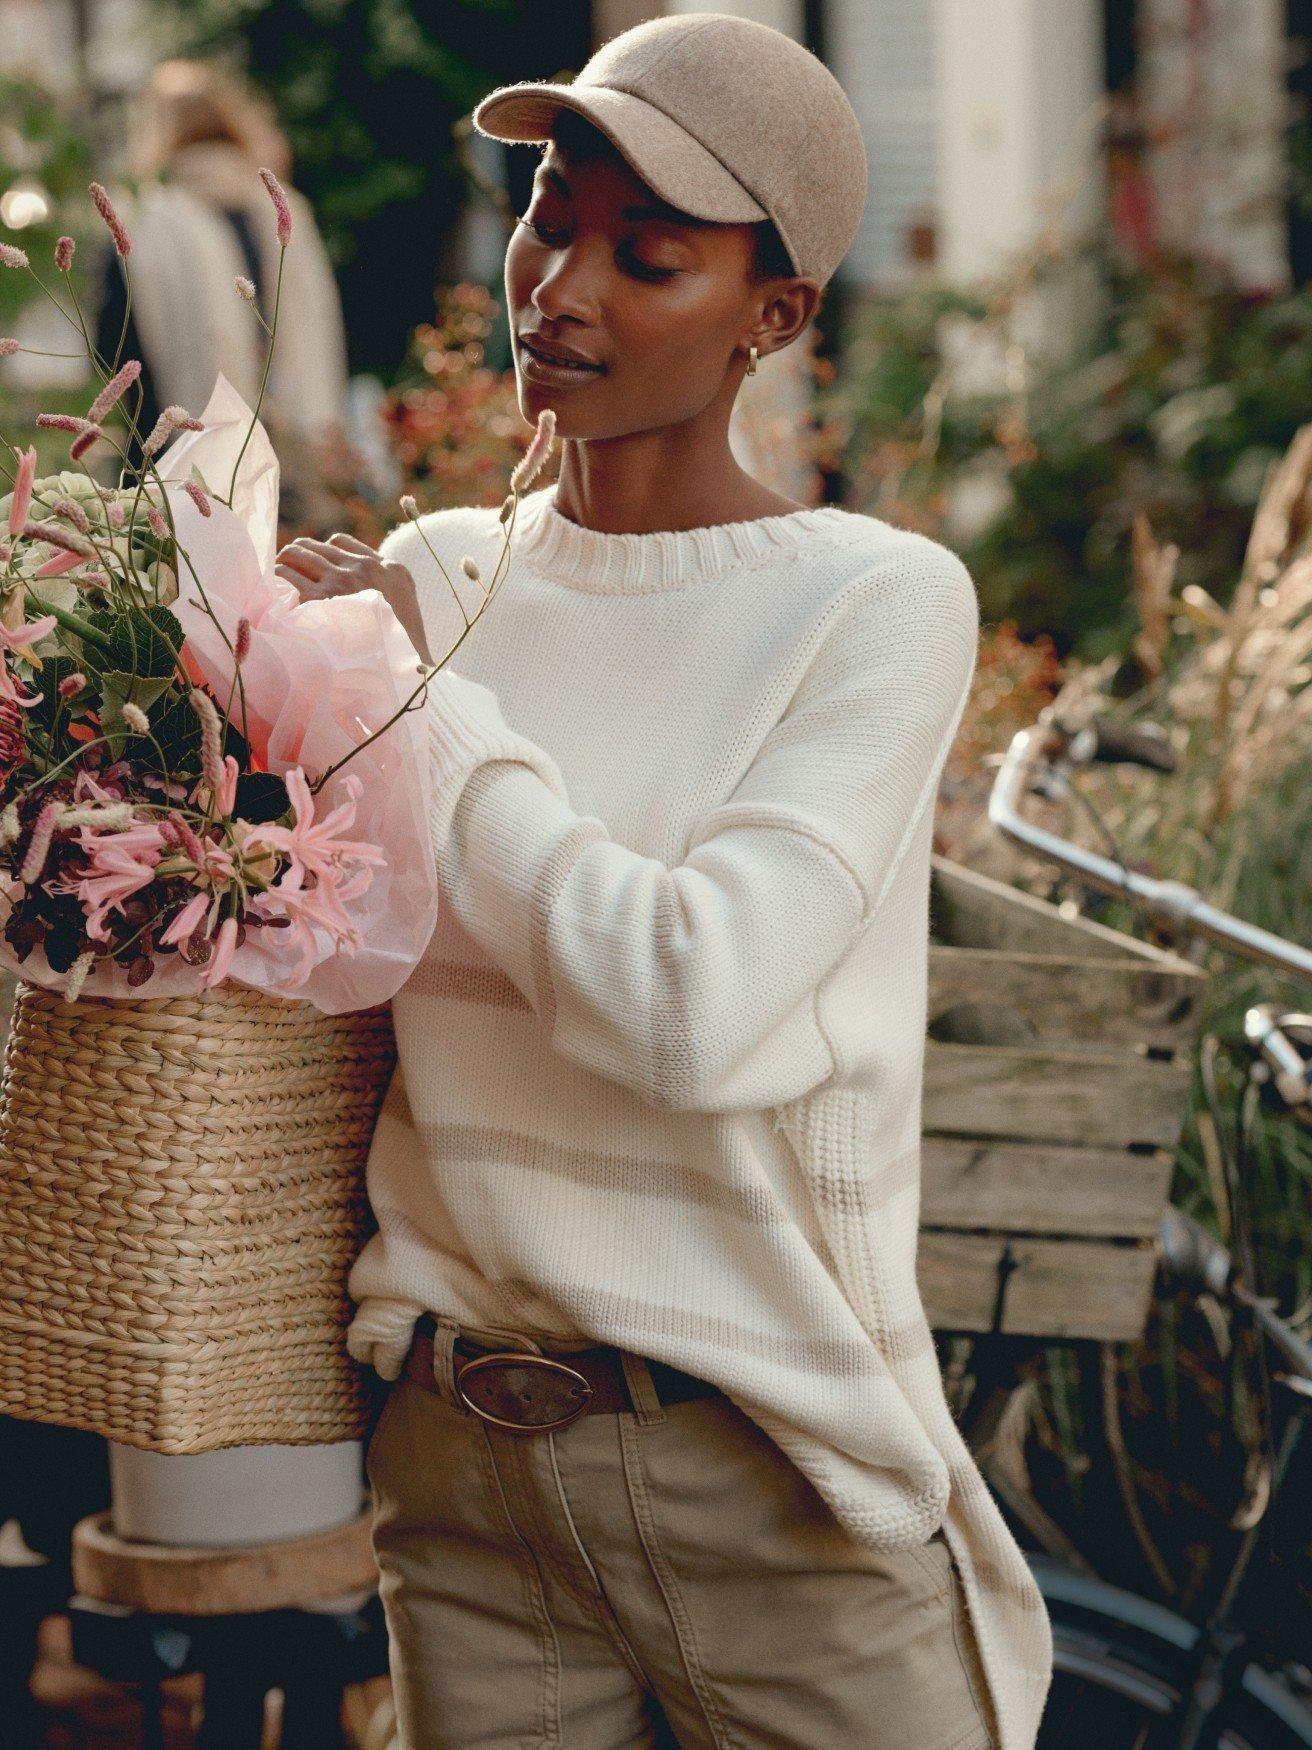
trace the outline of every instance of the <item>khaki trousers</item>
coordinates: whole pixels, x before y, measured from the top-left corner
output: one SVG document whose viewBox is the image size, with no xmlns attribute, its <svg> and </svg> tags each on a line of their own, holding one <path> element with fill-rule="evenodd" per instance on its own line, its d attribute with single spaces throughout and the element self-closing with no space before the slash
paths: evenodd
<svg viewBox="0 0 1312 1750">
<path fill-rule="evenodd" d="M 886 1555 L 852 1541 L 809 1480 L 742 1410 L 720 1395 L 662 1406 L 640 1357 L 624 1360 L 635 1410 L 584 1415 L 556 1432 L 516 1433 L 497 1428 L 467 1409 L 455 1394 L 450 1342 L 455 1335 L 566 1356 L 569 1349 L 440 1320 L 434 1348 L 440 1397 L 403 1378 L 391 1388 L 366 1449 L 401 1744 L 408 1750 L 563 1746 L 565 1750 L 626 1750 L 633 1746 L 733 1747 L 737 1750 L 983 1750 L 993 1745 L 983 1679 L 958 1577 L 941 1533 L 922 1546 Z"/>
</svg>

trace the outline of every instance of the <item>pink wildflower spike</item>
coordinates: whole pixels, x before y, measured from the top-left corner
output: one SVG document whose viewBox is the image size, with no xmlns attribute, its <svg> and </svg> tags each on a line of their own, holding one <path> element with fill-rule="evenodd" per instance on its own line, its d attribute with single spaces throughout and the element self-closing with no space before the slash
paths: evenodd
<svg viewBox="0 0 1312 1750">
<path fill-rule="evenodd" d="M 198 868 L 204 867 L 206 862 L 206 852 L 201 840 L 190 823 L 183 816 L 175 814 L 168 818 L 176 833 L 179 846 L 184 850 Z"/>
<path fill-rule="evenodd" d="M 51 514 L 61 517 L 70 522 L 81 534 L 89 533 L 90 523 L 81 506 L 70 497 L 61 497 L 53 502 L 50 508 Z"/>
<path fill-rule="evenodd" d="M 274 173 L 269 168 L 260 168 L 259 175 L 269 194 L 275 210 L 277 234 L 280 245 L 285 248 L 290 242 L 292 231 L 292 215 L 285 192 Z"/>
<path fill-rule="evenodd" d="M 19 872 L 19 879 L 25 884 L 30 886 L 38 879 L 45 864 L 53 836 L 60 805 L 54 801 L 46 801 L 36 819 L 29 845 Z"/>
<path fill-rule="evenodd" d="M 90 406 L 86 417 L 90 424 L 98 424 L 134 382 L 140 377 L 142 366 L 140 360 L 128 359 L 103 387 Z"/>
<path fill-rule="evenodd" d="M 237 947 L 238 920 L 230 916 L 222 922 L 214 939 L 214 951 L 210 960 L 198 976 L 200 989 L 208 990 L 224 980 L 227 976 Z"/>
<path fill-rule="evenodd" d="M 248 277 L 239 275 L 235 280 L 235 288 L 239 296 L 244 300 L 250 302 L 255 301 L 257 287 Z"/>
<path fill-rule="evenodd" d="M 146 508 L 146 516 L 148 524 L 154 534 L 162 540 L 170 539 L 170 531 L 166 520 L 157 508 L 152 504 L 147 503 Z"/>
<path fill-rule="evenodd" d="M 146 712 L 133 702 L 129 700 L 124 702 L 122 706 L 122 715 L 125 723 L 136 735 L 145 736 L 150 733 L 150 721 Z"/>
<path fill-rule="evenodd" d="M 29 257 L 22 249 L 4 242 L 0 242 L 0 265 L 17 269 L 27 269 L 30 265 Z"/>
<path fill-rule="evenodd" d="M 60 682 L 57 689 L 60 696 L 66 699 L 71 698 L 84 689 L 87 684 L 87 677 L 80 671 L 76 671 L 64 677 Z"/>
<path fill-rule="evenodd" d="M 85 561 L 86 556 L 76 552 L 59 551 L 40 566 L 34 575 L 38 579 L 60 576 L 74 569 Z"/>
<path fill-rule="evenodd" d="M 55 245 L 54 260 L 57 270 L 63 273 L 68 273 L 72 267 L 76 247 L 75 240 L 68 236 L 61 236 Z"/>
<path fill-rule="evenodd" d="M 250 650 L 251 642 L 251 629 L 250 620 L 245 616 L 241 616 L 238 621 L 234 646 L 234 658 L 239 663 L 244 661 Z"/>
<path fill-rule="evenodd" d="M 6 543 L 0 541 L 0 564 L 7 564 L 12 555 L 13 548 Z"/>
<path fill-rule="evenodd" d="M 212 507 L 207 496 L 201 487 L 195 481 L 189 480 L 184 483 L 184 490 L 198 509 L 201 515 L 208 518 L 212 513 Z"/>
<path fill-rule="evenodd" d="M 37 464 L 37 453 L 34 446 L 30 446 L 23 452 L 18 452 L 19 462 L 8 519 L 8 532 L 13 537 L 19 536 L 26 525 L 30 509 Z"/>
<path fill-rule="evenodd" d="M 45 522 L 39 523 L 28 520 L 24 523 L 20 532 L 24 538 L 42 541 L 65 552 L 77 554 L 80 559 L 92 557 L 92 550 L 80 537 L 61 528 L 55 524 Z"/>
<path fill-rule="evenodd" d="M 40 412 L 36 415 L 35 422 L 39 428 L 58 430 L 79 435 L 84 434 L 90 423 L 82 417 L 65 414 Z"/>
<path fill-rule="evenodd" d="M 547 459 L 555 435 L 556 415 L 554 408 L 546 408 L 540 413 L 533 439 L 511 476 L 510 489 L 512 494 L 525 492 Z"/>
<path fill-rule="evenodd" d="M 75 1002 L 80 994 L 87 977 L 93 966 L 95 958 L 94 951 L 87 950 L 77 956 L 66 977 L 63 995 L 65 1002 Z"/>
<path fill-rule="evenodd" d="M 120 257 L 125 257 L 131 252 L 131 242 L 116 212 L 105 188 L 99 182 L 91 182 L 89 186 L 89 192 L 98 212 L 111 234 L 116 251 Z"/>
<path fill-rule="evenodd" d="M 106 505 L 106 513 L 109 524 L 116 528 L 122 527 L 126 519 L 126 515 L 123 505 L 118 502 L 111 502 Z"/>
<path fill-rule="evenodd" d="M 90 426 L 82 435 L 75 439 L 69 450 L 70 459 L 77 461 L 104 435 L 102 430 L 96 426 Z"/>
<path fill-rule="evenodd" d="M 20 342 L 15 338 L 11 337 L 0 337 L 0 357 L 6 357 L 13 356 L 21 350 Z"/>
<path fill-rule="evenodd" d="M 182 406 L 170 405 L 163 410 L 143 445 L 143 451 L 148 457 L 156 454 L 174 432 L 182 430 L 199 431 L 204 429 L 203 422 L 193 418 Z"/>
<path fill-rule="evenodd" d="M 201 725 L 202 735 L 202 769 L 205 781 L 213 794 L 217 795 L 222 785 L 222 733 L 217 709 L 209 695 L 199 688 L 193 688 L 188 696 Z"/>
</svg>

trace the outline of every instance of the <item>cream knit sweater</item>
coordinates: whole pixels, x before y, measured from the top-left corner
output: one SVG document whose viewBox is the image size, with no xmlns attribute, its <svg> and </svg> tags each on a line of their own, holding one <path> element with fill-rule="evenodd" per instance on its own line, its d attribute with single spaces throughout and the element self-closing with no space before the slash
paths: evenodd
<svg viewBox="0 0 1312 1750">
<path fill-rule="evenodd" d="M 351 1349 L 392 1377 L 421 1308 L 474 1324 L 626 1346 L 713 1380 L 794 1459 L 856 1539 L 892 1549 L 925 1540 L 942 1521 L 964 1579 L 1005 1750 L 1032 1746 L 1050 1675 L 1047 1614 L 1025 1563 L 953 1424 L 915 1280 L 931 830 L 936 786 L 968 693 L 979 637 L 976 590 L 960 560 L 929 539 L 833 506 L 678 532 L 610 535 L 581 527 L 556 510 L 552 485 L 521 501 L 510 567 L 490 607 L 430 689 L 427 708 L 440 797 L 432 825 L 443 904 L 427 954 L 392 1002 L 400 1057 L 371 1148 L 368 1187 L 379 1226 L 353 1267 Z M 463 622 L 421 538 L 408 524 L 384 544 L 418 579 L 433 655 L 449 650 Z M 502 544 L 495 510 L 431 514 L 422 527 L 453 577 L 466 553 L 490 576 Z"/>
</svg>

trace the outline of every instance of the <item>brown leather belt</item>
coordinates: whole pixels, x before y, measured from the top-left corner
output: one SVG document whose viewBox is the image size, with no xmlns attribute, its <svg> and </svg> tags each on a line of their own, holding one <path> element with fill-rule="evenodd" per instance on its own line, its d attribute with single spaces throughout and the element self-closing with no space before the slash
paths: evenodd
<svg viewBox="0 0 1312 1750">
<path fill-rule="evenodd" d="M 523 1432 L 543 1432 L 562 1427 L 587 1413 L 631 1411 L 635 1409 L 620 1359 L 621 1351 L 613 1345 L 598 1345 L 559 1357 L 480 1344 L 460 1334 L 453 1342 L 457 1391 L 472 1412 L 496 1426 Z M 718 1386 L 669 1364 L 645 1358 L 662 1405 L 720 1393 Z M 430 1392 L 440 1395 L 434 1371 L 433 1316 L 425 1315 L 419 1320 L 402 1375 Z"/>
</svg>

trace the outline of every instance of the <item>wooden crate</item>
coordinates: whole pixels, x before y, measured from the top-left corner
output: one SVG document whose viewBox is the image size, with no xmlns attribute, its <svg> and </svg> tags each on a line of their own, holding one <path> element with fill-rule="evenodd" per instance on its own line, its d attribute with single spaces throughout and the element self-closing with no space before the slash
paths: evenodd
<svg viewBox="0 0 1312 1750">
<path fill-rule="evenodd" d="M 1157 1226 L 1168 1195 L 1173 1147 L 1184 1121 L 1205 977 L 1195 965 L 936 856 L 932 870 L 928 1032 L 925 1069 L 920 1283 L 931 1322 L 941 1330 L 1127 1340 L 1141 1333 L 1152 1293 Z"/>
</svg>

